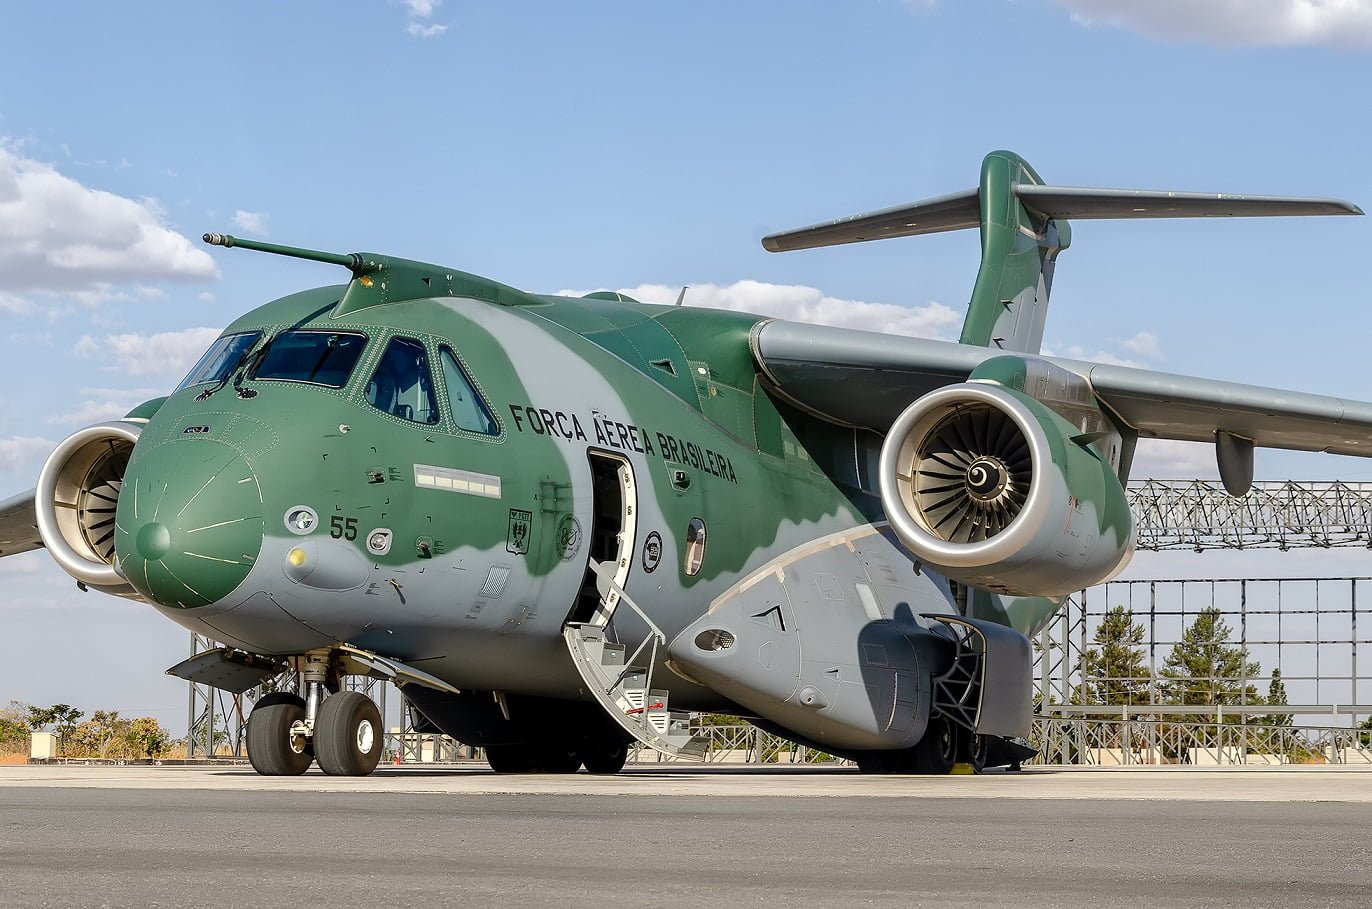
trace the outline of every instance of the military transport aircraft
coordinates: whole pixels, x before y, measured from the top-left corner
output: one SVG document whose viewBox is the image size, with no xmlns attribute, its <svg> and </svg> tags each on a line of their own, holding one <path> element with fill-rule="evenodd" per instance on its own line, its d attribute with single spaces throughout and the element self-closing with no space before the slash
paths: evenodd
<svg viewBox="0 0 1372 909">
<path fill-rule="evenodd" d="M 644 304 L 611 292 L 575 298 L 535 295 L 452 268 L 379 255 L 326 253 L 209 234 L 206 242 L 337 264 L 352 272 L 349 283 L 303 291 L 260 306 L 230 325 L 172 394 L 69 436 L 47 459 L 34 490 L 0 504 L 0 555 L 44 547 L 79 586 L 143 601 L 183 626 L 224 644 L 168 671 L 235 692 L 294 667 L 301 687 L 259 698 L 248 719 L 249 759 L 261 774 L 369 774 L 382 752 L 382 721 L 375 704 L 343 683 L 350 674 L 392 679 L 430 727 L 485 749 L 496 772 L 617 772 L 635 739 L 670 755 L 700 756 L 687 711 L 734 713 L 786 738 L 854 759 L 865 772 L 947 772 L 957 761 L 979 766 L 1023 760 L 1031 716 L 1030 641 L 1069 593 L 1111 578 L 1130 558 L 1136 537 L 1123 486 L 1139 436 L 1213 442 L 1225 489 L 1241 496 L 1251 485 L 1254 446 L 1372 455 L 1372 404 L 1038 355 L 1055 260 L 1071 239 L 1067 219 L 1362 214 L 1354 205 L 1330 200 L 1050 187 L 1015 153 L 989 154 L 977 189 L 767 237 L 765 248 L 782 251 L 979 227 L 983 253 L 960 343 L 913 339 L 702 309 Z"/>
</svg>

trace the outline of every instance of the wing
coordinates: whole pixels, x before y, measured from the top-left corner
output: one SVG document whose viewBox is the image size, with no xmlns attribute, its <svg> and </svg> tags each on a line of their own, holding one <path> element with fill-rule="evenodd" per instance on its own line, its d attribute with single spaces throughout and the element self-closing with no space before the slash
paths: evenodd
<svg viewBox="0 0 1372 909">
<path fill-rule="evenodd" d="M 1215 442 L 1217 432 L 1227 432 L 1261 447 L 1372 456 L 1372 404 L 1333 397 L 1052 357 L 1040 358 L 1087 379 L 1101 404 L 1143 437 Z M 752 345 L 755 357 L 776 391 L 807 411 L 834 422 L 884 432 L 907 405 L 926 392 L 964 380 L 980 363 L 1009 352 L 953 343 L 778 321 L 763 322 L 753 330 Z"/>
<path fill-rule="evenodd" d="M 0 557 L 12 555 L 42 547 L 42 542 L 37 529 L 35 501 L 35 491 L 31 490 L 0 503 Z"/>
</svg>

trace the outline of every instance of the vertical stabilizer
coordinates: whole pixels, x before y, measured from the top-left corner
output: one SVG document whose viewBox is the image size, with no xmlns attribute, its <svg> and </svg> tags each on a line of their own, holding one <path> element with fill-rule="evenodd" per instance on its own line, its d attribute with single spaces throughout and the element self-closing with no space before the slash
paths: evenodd
<svg viewBox="0 0 1372 909">
<path fill-rule="evenodd" d="M 1014 190 L 1020 184 L 1043 185 L 1042 179 L 1019 155 L 1008 151 L 995 151 L 983 160 L 978 195 L 982 252 L 981 261 L 960 340 L 964 344 L 1037 354 L 1041 345 L 1056 255 L 1070 244 L 1070 225 L 1027 208 Z"/>
</svg>

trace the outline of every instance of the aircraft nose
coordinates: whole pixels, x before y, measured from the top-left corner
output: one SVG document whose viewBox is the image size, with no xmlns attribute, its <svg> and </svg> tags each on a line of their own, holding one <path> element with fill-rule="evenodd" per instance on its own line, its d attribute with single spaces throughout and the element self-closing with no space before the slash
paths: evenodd
<svg viewBox="0 0 1372 909">
<path fill-rule="evenodd" d="M 117 504 L 115 547 L 117 564 L 127 581 L 144 596 L 163 606 L 187 608 L 212 604 L 231 593 L 245 579 L 261 549 L 264 529 L 260 488 L 253 470 L 236 448 L 207 438 L 163 443 L 131 460 Z"/>
</svg>

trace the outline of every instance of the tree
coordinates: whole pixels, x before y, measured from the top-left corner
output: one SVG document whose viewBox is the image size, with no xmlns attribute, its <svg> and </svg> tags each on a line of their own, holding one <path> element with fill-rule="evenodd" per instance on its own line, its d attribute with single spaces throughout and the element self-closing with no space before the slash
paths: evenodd
<svg viewBox="0 0 1372 909">
<path fill-rule="evenodd" d="M 126 739 L 132 721 L 120 718 L 117 711 L 97 710 L 88 721 L 80 724 L 73 728 L 64 742 L 63 752 L 68 756 L 126 759 L 131 757 Z"/>
<path fill-rule="evenodd" d="M 132 750 L 139 756 L 145 755 L 149 758 L 156 758 L 167 750 L 171 742 L 170 734 L 152 717 L 142 717 L 132 721 L 125 738 Z"/>
<path fill-rule="evenodd" d="M 26 746 L 30 731 L 26 723 L 0 715 L 0 752 L 10 752 L 23 751 Z"/>
<path fill-rule="evenodd" d="M 1201 611 L 1166 658 L 1161 674 L 1160 689 L 1167 704 L 1197 706 L 1253 704 L 1264 703 L 1253 686 L 1244 681 L 1260 674 L 1260 664 L 1249 660 L 1246 648 L 1228 643 L 1231 631 L 1219 609 L 1212 607 Z"/>
<path fill-rule="evenodd" d="M 1289 702 L 1280 669 L 1273 669 L 1273 674 L 1269 684 L 1268 693 L 1264 703 L 1270 706 L 1286 706 Z M 1270 714 L 1254 718 L 1254 722 L 1267 726 L 1291 726 L 1293 722 L 1293 714 Z"/>
<path fill-rule="evenodd" d="M 8 706 L 0 710 L 0 752 L 9 753 L 27 751 L 30 729 L 27 719 L 28 715 L 28 705 L 12 700 Z"/>
<path fill-rule="evenodd" d="M 1106 612 L 1093 634 L 1093 645 L 1082 654 L 1078 667 L 1080 681 L 1073 693 L 1073 702 L 1082 705 L 1129 705 L 1150 703 L 1149 688 L 1151 673 L 1147 665 L 1143 645 L 1145 629 L 1133 620 L 1132 613 L 1120 604 Z"/>
<path fill-rule="evenodd" d="M 84 712 L 66 704 L 57 704 L 47 708 L 27 706 L 29 727 L 37 732 L 50 725 L 58 738 L 59 748 L 65 750 L 66 740 L 68 736 L 76 727 Z"/>
</svg>

